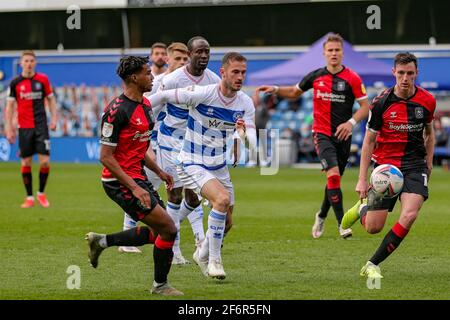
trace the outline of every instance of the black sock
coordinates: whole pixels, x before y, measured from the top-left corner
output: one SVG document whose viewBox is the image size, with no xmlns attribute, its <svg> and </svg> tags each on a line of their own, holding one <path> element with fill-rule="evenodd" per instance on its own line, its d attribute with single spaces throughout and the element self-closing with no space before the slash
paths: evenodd
<svg viewBox="0 0 450 320">
<path fill-rule="evenodd" d="M 325 219 L 326 218 L 331 205 L 328 199 L 327 189 L 327 185 L 325 188 L 324 195 L 324 197 L 319 214 L 318 216 L 323 219 Z"/>
<path fill-rule="evenodd" d="M 28 196 L 33 196 L 32 187 L 32 176 L 31 167 L 27 167 L 23 166 L 21 172 L 22 172 L 22 176 L 23 182 L 24 183 L 27 195 Z"/>
<path fill-rule="evenodd" d="M 42 167 L 40 168 L 39 179 L 39 192 L 43 193 L 46 185 L 49 173 L 49 167 Z"/>
<path fill-rule="evenodd" d="M 151 243 L 154 243 L 155 239 L 151 231 L 148 227 L 141 227 L 139 226 L 134 228 L 113 234 L 106 235 L 106 239 L 108 247 L 113 246 L 140 246 Z"/>
<path fill-rule="evenodd" d="M 335 213 L 338 224 L 339 226 L 341 223 L 344 212 L 343 211 L 343 201 L 342 192 L 340 188 L 336 189 L 327 189 L 327 191 L 328 199 L 332 206 Z"/>
<path fill-rule="evenodd" d="M 398 247 L 404 238 L 407 234 L 409 230 L 405 228 L 398 223 L 395 224 L 393 228 L 389 231 L 383 240 L 376 252 L 370 260 L 370 261 L 376 265 L 380 264 L 383 261 Z"/>
<path fill-rule="evenodd" d="M 171 242 L 161 240 L 160 236 L 158 236 L 155 242 L 153 253 L 154 263 L 154 279 L 156 283 L 162 284 L 167 282 L 167 277 L 171 267 L 173 256 L 173 241 Z"/>
</svg>

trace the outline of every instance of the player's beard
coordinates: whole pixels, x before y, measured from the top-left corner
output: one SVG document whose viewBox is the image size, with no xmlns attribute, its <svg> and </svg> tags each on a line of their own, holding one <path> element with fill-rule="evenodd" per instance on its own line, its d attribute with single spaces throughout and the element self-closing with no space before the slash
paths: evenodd
<svg viewBox="0 0 450 320">
<path fill-rule="evenodd" d="M 165 61 L 161 59 L 156 61 L 153 63 L 157 66 L 155 67 L 161 68 L 165 66 Z"/>
</svg>

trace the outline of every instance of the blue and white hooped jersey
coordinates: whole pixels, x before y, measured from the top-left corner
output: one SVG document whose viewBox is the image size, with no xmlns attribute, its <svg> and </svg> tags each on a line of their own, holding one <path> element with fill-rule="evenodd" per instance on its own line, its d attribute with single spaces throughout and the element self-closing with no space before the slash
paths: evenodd
<svg viewBox="0 0 450 320">
<path fill-rule="evenodd" d="M 179 101 L 187 102 L 189 106 L 189 111 L 187 119 L 187 128 L 182 148 L 177 158 L 178 162 L 186 166 L 196 164 L 211 170 L 216 170 L 226 166 L 227 148 L 231 147 L 233 140 L 232 138 L 235 131 L 235 123 L 240 118 L 244 119 L 247 128 L 255 128 L 254 118 L 255 116 L 255 108 L 252 99 L 243 92 L 239 90 L 236 95 L 231 99 L 224 96 L 220 91 L 220 84 L 216 84 L 205 86 L 191 86 L 187 88 L 175 90 L 175 98 Z"/>
<path fill-rule="evenodd" d="M 159 147 L 166 150 L 178 152 L 181 149 L 185 135 L 188 120 L 189 106 L 185 104 L 173 103 L 167 103 L 165 106 L 166 116 L 159 127 L 159 130 L 157 139 Z M 186 65 L 163 77 L 161 84 L 161 90 L 166 90 L 182 88 L 194 85 L 203 86 L 219 83 L 221 79 L 213 72 L 209 69 L 205 69 L 203 75 L 199 77 L 195 77 L 188 73 Z"/>
<path fill-rule="evenodd" d="M 154 129 L 153 127 L 151 138 L 151 143 L 152 149 L 156 149 L 157 143 L 157 139 L 159 128 L 166 115 L 165 104 L 161 104 L 156 106 L 152 106 L 152 111 L 154 116 L 155 122 Z M 161 90 L 162 90 L 162 80 L 166 74 L 165 73 L 154 76 L 152 90 L 143 95 L 147 98 L 151 95 Z"/>
</svg>

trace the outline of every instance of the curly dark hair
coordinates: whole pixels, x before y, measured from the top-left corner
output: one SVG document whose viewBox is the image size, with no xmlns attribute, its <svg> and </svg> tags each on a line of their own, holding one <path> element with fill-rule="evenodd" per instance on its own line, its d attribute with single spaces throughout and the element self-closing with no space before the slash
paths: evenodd
<svg viewBox="0 0 450 320">
<path fill-rule="evenodd" d="M 125 56 L 120 59 L 119 65 L 117 69 L 117 74 L 126 82 L 127 82 L 130 76 L 141 71 L 144 65 L 149 63 L 149 58 L 147 57 L 129 56 Z"/>
</svg>

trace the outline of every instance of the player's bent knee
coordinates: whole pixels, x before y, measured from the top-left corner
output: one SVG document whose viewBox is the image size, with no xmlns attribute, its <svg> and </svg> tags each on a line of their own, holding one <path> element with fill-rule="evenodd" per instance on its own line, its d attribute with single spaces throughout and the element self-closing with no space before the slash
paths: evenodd
<svg viewBox="0 0 450 320">
<path fill-rule="evenodd" d="M 213 204 L 213 205 L 215 204 L 219 207 L 222 209 L 219 209 L 225 212 L 227 211 L 230 205 L 231 201 L 229 194 L 227 192 L 222 194 L 218 195 Z"/>
<path fill-rule="evenodd" d="M 183 198 L 182 196 L 181 189 L 180 192 L 172 190 L 172 192 L 168 193 L 168 201 L 175 204 L 181 204 Z"/>
<path fill-rule="evenodd" d="M 382 231 L 383 227 L 384 226 L 374 225 L 366 225 L 365 230 L 366 228 L 366 231 L 370 234 L 376 234 Z"/>
</svg>

